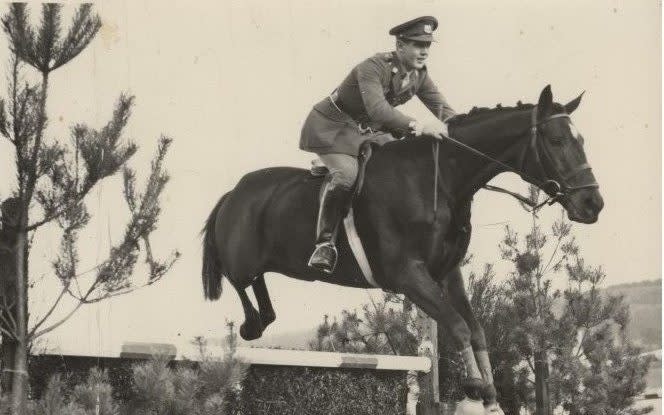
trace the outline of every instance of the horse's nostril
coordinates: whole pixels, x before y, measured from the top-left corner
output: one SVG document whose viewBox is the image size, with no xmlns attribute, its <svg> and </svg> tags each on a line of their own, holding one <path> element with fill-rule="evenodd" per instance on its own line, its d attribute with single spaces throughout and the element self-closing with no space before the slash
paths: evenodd
<svg viewBox="0 0 664 415">
<path fill-rule="evenodd" d="M 603 208 L 604 204 L 602 197 L 597 195 L 592 195 L 584 199 L 584 203 L 585 207 L 591 210 L 599 212 Z"/>
</svg>

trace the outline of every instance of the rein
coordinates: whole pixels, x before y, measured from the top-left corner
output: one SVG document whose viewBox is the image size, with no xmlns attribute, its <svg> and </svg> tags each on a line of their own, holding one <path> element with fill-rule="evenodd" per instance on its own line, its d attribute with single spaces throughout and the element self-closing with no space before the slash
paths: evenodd
<svg viewBox="0 0 664 415">
<path fill-rule="evenodd" d="M 518 174 L 521 178 L 534 184 L 547 193 L 548 198 L 539 204 L 535 204 L 528 199 L 515 193 L 495 186 L 485 185 L 484 188 L 512 195 L 521 202 L 531 206 L 532 212 L 536 212 L 546 204 L 551 205 L 577 191 L 590 188 L 599 188 L 598 183 L 594 182 L 577 186 L 569 186 L 566 181 L 591 168 L 588 163 L 584 163 L 568 174 L 562 175 L 553 167 L 557 180 L 551 179 L 541 180 L 525 173 L 524 168 L 528 151 L 532 152 L 539 170 L 543 177 L 548 177 L 538 150 L 538 126 L 557 118 L 566 118 L 571 120 L 569 114 L 555 114 L 537 122 L 537 105 L 531 111 L 531 133 L 529 145 L 524 147 L 519 167 L 515 168 L 449 136 L 443 136 L 447 140 L 468 151 L 501 166 L 508 171 Z M 433 147 L 434 171 L 434 219 L 437 211 L 439 164 L 439 154 L 440 140 L 435 140 Z M 545 147 L 541 147 L 545 156 L 552 160 L 552 158 Z"/>
</svg>

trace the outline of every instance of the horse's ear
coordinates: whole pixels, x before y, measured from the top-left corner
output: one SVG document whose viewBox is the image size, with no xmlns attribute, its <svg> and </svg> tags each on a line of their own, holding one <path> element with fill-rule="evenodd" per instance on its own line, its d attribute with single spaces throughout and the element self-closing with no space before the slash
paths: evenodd
<svg viewBox="0 0 664 415">
<path fill-rule="evenodd" d="M 578 97 L 568 103 L 564 106 L 567 114 L 570 114 L 577 109 L 585 92 L 584 90 Z"/>
<path fill-rule="evenodd" d="M 547 85 L 542 91 L 539 98 L 537 106 L 537 111 L 539 119 L 549 116 L 552 112 L 553 108 L 553 99 L 552 95 L 551 86 Z"/>
</svg>

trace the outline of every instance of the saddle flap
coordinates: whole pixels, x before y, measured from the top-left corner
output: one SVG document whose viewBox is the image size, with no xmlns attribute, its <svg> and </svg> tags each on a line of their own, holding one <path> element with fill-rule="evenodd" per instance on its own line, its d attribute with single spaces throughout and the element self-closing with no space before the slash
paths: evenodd
<svg viewBox="0 0 664 415">
<path fill-rule="evenodd" d="M 365 176 L 366 166 L 373 153 L 374 149 L 380 147 L 380 144 L 376 142 L 371 140 L 367 140 L 360 145 L 358 164 L 359 162 L 358 176 L 356 180 L 353 198 L 360 194 L 363 184 Z"/>
</svg>

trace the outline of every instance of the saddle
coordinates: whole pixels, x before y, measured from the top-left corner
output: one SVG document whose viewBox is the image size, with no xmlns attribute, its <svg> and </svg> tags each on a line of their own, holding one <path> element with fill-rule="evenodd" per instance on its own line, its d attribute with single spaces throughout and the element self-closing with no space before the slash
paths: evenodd
<svg viewBox="0 0 664 415">
<path fill-rule="evenodd" d="M 374 150 L 381 146 L 376 141 L 368 140 L 362 143 L 359 150 L 358 159 L 358 175 L 354 184 L 352 198 L 354 199 L 360 192 L 362 188 L 365 176 L 366 166 L 373 153 Z M 310 174 L 315 177 L 328 177 L 329 171 L 325 165 L 318 159 L 314 159 L 311 163 Z"/>
</svg>

